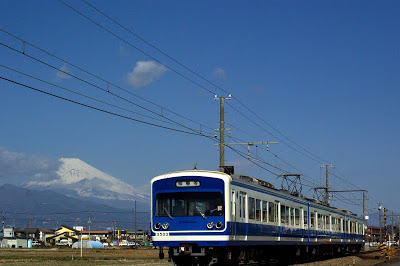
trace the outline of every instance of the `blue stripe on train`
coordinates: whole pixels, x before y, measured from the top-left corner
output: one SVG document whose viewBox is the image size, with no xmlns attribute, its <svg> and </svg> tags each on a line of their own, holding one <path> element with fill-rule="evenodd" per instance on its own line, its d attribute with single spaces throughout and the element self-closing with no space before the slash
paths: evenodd
<svg viewBox="0 0 400 266">
<path fill-rule="evenodd" d="M 245 228 L 247 224 L 247 228 L 247 236 L 270 237 L 302 238 L 307 238 L 309 234 L 310 240 L 317 238 L 318 239 L 345 239 L 346 241 L 351 240 L 363 240 L 365 236 L 354 234 L 346 234 L 338 232 L 332 232 L 320 230 L 311 230 L 295 228 L 287 227 L 280 227 L 272 225 L 236 223 L 236 235 L 240 236 L 244 236 L 245 234 L 238 232 L 245 232 L 242 230 L 237 230 L 240 228 Z M 225 231 L 220 231 L 215 229 L 207 231 L 199 232 L 170 232 L 171 236 L 203 235 L 223 235 L 227 236 L 230 235 L 234 235 L 235 231 L 235 227 L 234 223 L 228 223 Z M 151 234 L 154 236 L 154 233 Z"/>
</svg>

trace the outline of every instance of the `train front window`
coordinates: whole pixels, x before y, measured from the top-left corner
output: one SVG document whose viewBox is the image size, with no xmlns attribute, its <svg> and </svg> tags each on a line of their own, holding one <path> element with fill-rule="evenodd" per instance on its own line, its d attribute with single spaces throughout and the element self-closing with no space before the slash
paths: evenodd
<svg viewBox="0 0 400 266">
<path fill-rule="evenodd" d="M 218 192 L 180 192 L 176 193 L 161 193 L 157 194 L 156 198 L 155 215 L 159 217 L 166 217 L 171 216 L 171 217 L 194 216 L 200 216 L 204 218 L 208 216 L 221 216 L 223 213 L 223 200 L 222 193 Z"/>
</svg>

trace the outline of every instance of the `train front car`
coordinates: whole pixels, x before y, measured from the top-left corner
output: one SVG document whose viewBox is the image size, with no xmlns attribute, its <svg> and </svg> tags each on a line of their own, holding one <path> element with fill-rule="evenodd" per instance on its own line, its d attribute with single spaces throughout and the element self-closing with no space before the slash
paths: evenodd
<svg viewBox="0 0 400 266">
<path fill-rule="evenodd" d="M 151 183 L 152 217 L 151 221 L 153 244 L 158 247 L 165 247 L 169 248 L 169 258 L 177 265 L 207 264 L 217 261 L 218 257 L 223 255 L 229 240 L 228 218 L 229 208 L 229 192 L 230 176 L 220 172 L 202 171 L 195 170 L 193 171 L 182 171 L 159 176 L 154 178 Z"/>
</svg>

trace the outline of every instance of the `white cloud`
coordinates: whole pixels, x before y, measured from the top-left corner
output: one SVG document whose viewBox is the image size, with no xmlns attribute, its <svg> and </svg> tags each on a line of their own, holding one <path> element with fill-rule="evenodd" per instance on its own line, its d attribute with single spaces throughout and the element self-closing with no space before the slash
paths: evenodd
<svg viewBox="0 0 400 266">
<path fill-rule="evenodd" d="M 66 73 L 70 73 L 71 75 L 71 72 L 65 63 L 64 64 L 61 68 L 60 67 L 58 72 L 57 70 L 56 76 L 56 80 L 70 79 L 72 77 Z"/>
<path fill-rule="evenodd" d="M 57 160 L 53 160 L 45 158 L 35 155 L 27 155 L 23 153 L 13 152 L 7 150 L 3 147 L 0 147 L 0 179 L 7 179 L 15 177 L 24 177 L 31 178 L 35 176 L 48 177 L 52 176 L 57 170 L 59 166 L 59 162 Z"/>
<path fill-rule="evenodd" d="M 132 86 L 136 88 L 144 87 L 145 86 L 159 79 L 168 69 L 164 66 L 153 61 L 138 61 L 132 72 L 128 73 L 127 76 L 128 83 Z"/>
<path fill-rule="evenodd" d="M 223 79 L 225 80 L 227 76 L 226 73 L 226 71 L 224 69 L 220 68 L 216 68 L 213 73 L 214 77 L 215 77 L 219 79 Z"/>
</svg>

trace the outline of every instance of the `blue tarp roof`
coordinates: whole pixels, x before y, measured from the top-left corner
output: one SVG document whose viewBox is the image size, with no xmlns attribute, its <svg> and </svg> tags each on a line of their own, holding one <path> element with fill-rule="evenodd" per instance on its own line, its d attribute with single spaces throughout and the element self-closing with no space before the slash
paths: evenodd
<svg viewBox="0 0 400 266">
<path fill-rule="evenodd" d="M 81 240 L 83 241 L 78 241 L 73 244 L 72 247 L 73 248 L 81 248 L 81 242 L 82 244 L 82 248 L 103 248 L 103 244 L 101 242 L 97 241 L 85 240 Z"/>
</svg>

